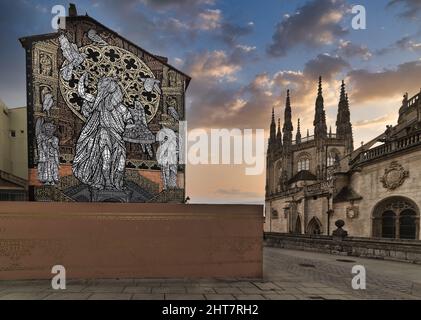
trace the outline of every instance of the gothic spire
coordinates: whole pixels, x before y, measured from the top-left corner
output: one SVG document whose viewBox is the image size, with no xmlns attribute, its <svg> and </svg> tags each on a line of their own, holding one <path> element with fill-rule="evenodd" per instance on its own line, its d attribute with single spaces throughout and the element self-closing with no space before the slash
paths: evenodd
<svg viewBox="0 0 421 320">
<path fill-rule="evenodd" d="M 319 80 L 318 93 L 315 105 L 315 116 L 314 123 L 315 130 L 314 128 L 315 139 L 322 139 L 326 138 L 327 134 L 326 116 L 324 108 L 324 103 L 322 85 L 322 78 L 320 75 Z"/>
<path fill-rule="evenodd" d="M 344 140 L 346 148 L 346 152 L 349 153 L 353 151 L 353 137 L 352 126 L 350 118 L 350 112 L 348 95 L 346 92 L 346 88 L 345 83 L 346 82 L 342 81 L 340 95 L 340 100 L 338 106 L 338 111 L 336 124 L 337 130 L 337 138 Z"/>
<path fill-rule="evenodd" d="M 272 108 L 272 118 L 270 128 L 270 136 L 269 141 L 272 143 L 274 143 L 276 139 L 276 126 L 275 119 L 274 108 Z"/>
<path fill-rule="evenodd" d="M 277 141 L 280 147 L 282 146 L 282 140 L 281 125 L 280 120 L 281 122 L 280 118 L 278 118 L 278 122 L 277 137 Z"/>
<path fill-rule="evenodd" d="M 298 119 L 297 129 L 296 138 L 296 144 L 300 144 L 301 143 L 301 139 L 300 124 L 300 119 Z"/>
<path fill-rule="evenodd" d="M 284 117 L 283 134 L 283 140 L 284 146 L 288 147 L 292 145 L 292 131 L 293 133 L 292 116 L 291 104 L 290 95 L 290 90 L 287 90 L 287 95 L 285 109 Z"/>
</svg>

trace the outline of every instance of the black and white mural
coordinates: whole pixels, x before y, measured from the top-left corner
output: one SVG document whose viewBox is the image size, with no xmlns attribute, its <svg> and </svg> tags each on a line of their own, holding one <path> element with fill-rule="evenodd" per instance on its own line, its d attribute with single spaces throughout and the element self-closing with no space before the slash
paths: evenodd
<svg viewBox="0 0 421 320">
<path fill-rule="evenodd" d="M 122 202 L 182 202 L 184 198 L 184 167 L 178 164 L 180 142 L 178 132 L 179 121 L 184 120 L 184 94 L 190 78 L 167 64 L 165 58 L 154 56 L 133 45 L 102 26 L 97 30 L 93 19 L 86 17 L 87 21 L 77 20 L 65 31 L 46 39 L 41 36 L 21 40 L 23 44 L 31 53 L 31 64 L 27 67 L 31 76 L 31 100 L 28 104 L 29 130 L 33 149 L 30 153 L 30 182 L 33 192 L 33 200 L 46 201 L 99 201 Z"/>
</svg>

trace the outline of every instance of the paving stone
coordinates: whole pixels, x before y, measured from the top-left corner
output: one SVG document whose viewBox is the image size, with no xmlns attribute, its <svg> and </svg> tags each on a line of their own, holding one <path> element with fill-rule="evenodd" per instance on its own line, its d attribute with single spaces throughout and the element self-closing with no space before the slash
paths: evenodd
<svg viewBox="0 0 421 320">
<path fill-rule="evenodd" d="M 327 294 L 338 295 L 342 295 L 343 293 L 343 295 L 347 294 L 346 292 L 339 290 L 335 288 L 321 288 L 319 289 L 322 293 Z"/>
<path fill-rule="evenodd" d="M 135 279 L 97 279 L 90 281 L 89 285 L 95 286 L 93 285 L 108 286 L 134 286 L 136 283 Z"/>
<path fill-rule="evenodd" d="M 302 282 L 301 281 L 300 286 L 308 288 L 327 288 L 328 286 L 328 285 L 316 282 Z"/>
<path fill-rule="evenodd" d="M 211 282 L 207 281 L 209 282 L 200 282 L 199 285 L 203 287 L 223 288 L 227 288 L 232 287 L 231 283 L 215 282 Z"/>
<path fill-rule="evenodd" d="M 278 281 L 274 281 L 274 284 L 278 286 L 278 287 L 287 288 L 294 288 L 301 287 L 301 284 L 298 282 L 294 282 Z"/>
<path fill-rule="evenodd" d="M 243 293 L 241 289 L 239 288 L 231 287 L 227 287 L 229 288 L 215 288 L 216 293 L 221 294 L 239 294 Z"/>
<path fill-rule="evenodd" d="M 272 289 L 271 291 L 264 290 L 266 291 L 259 289 L 261 288 L 255 287 L 251 288 L 245 287 L 247 288 L 240 288 L 241 292 L 245 294 L 258 294 L 271 293 Z M 278 290 L 280 290 L 279 287 Z"/>
<path fill-rule="evenodd" d="M 47 296 L 48 296 L 48 293 L 36 292 L 29 293 L 15 292 L 15 293 L 0 294 L 0 300 L 41 300 Z"/>
<path fill-rule="evenodd" d="M 243 295 L 235 295 L 236 299 L 239 300 L 266 300 L 266 298 L 262 295 L 253 294 L 249 295 L 241 294 Z"/>
<path fill-rule="evenodd" d="M 124 286 L 109 286 L 107 285 L 103 286 L 99 285 L 94 285 L 96 286 L 89 286 L 82 290 L 82 292 L 101 293 L 121 293 L 123 292 Z"/>
<path fill-rule="evenodd" d="M 275 290 L 275 291 L 286 294 L 293 294 L 293 295 L 297 294 L 301 294 L 304 293 L 300 290 L 296 288 L 280 288 L 279 290 Z"/>
<path fill-rule="evenodd" d="M 206 294 L 205 296 L 207 300 L 222 300 L 220 301 L 227 300 L 235 300 L 235 297 L 233 295 L 229 294 Z"/>
<path fill-rule="evenodd" d="M 67 282 L 66 284 L 66 289 L 62 290 L 58 290 L 51 288 L 48 289 L 47 292 L 54 293 L 60 292 L 67 293 L 76 293 L 81 292 L 85 289 L 89 287 L 85 285 L 77 285 L 71 284 L 70 286 Z"/>
<path fill-rule="evenodd" d="M 294 295 L 278 294 L 265 294 L 263 295 L 266 299 L 271 300 L 296 300 L 296 299 Z"/>
<path fill-rule="evenodd" d="M 132 296 L 132 294 L 124 293 L 93 293 L 89 298 L 89 300 L 130 300 Z"/>
<path fill-rule="evenodd" d="M 47 300 L 86 300 L 90 297 L 91 293 L 77 293 L 65 292 L 63 293 L 54 293 L 50 294 L 43 299 Z"/>
<path fill-rule="evenodd" d="M 215 290 L 215 289 L 207 287 L 187 287 L 187 293 L 192 294 L 209 294 L 216 293 Z"/>
<path fill-rule="evenodd" d="M 186 288 L 184 287 L 155 287 L 157 288 L 152 288 L 152 293 L 173 294 L 185 294 L 186 292 Z"/>
<path fill-rule="evenodd" d="M 253 282 L 255 283 L 253 284 L 262 290 L 272 290 L 279 289 L 279 286 L 271 282 L 260 283 L 258 282 Z"/>
<path fill-rule="evenodd" d="M 164 294 L 144 294 L 138 293 L 140 294 L 133 294 L 132 299 L 133 300 L 165 300 L 165 298 Z"/>
<path fill-rule="evenodd" d="M 123 293 L 152 293 L 152 287 L 146 287 L 134 286 L 130 286 L 132 287 L 128 287 L 124 288 Z"/>
<path fill-rule="evenodd" d="M 252 282 L 242 281 L 238 281 L 240 282 L 235 282 L 231 284 L 232 287 L 245 288 L 254 288 L 255 286 Z"/>
<path fill-rule="evenodd" d="M 50 289 L 52 289 L 51 286 L 37 285 L 22 285 L 18 286 L 15 286 L 5 287 L 3 291 L 2 289 L 2 293 L 28 293 L 45 292 Z"/>
<path fill-rule="evenodd" d="M 319 288 L 308 288 L 305 287 L 297 289 L 299 290 L 305 294 L 312 294 L 316 295 L 318 294 L 322 294 L 327 293 L 323 291 Z"/>
<path fill-rule="evenodd" d="M 165 300 L 205 300 L 205 296 L 201 294 L 165 294 Z"/>
<path fill-rule="evenodd" d="M 343 295 L 332 295 L 324 294 L 320 296 L 324 298 L 327 300 L 348 300 L 353 299 L 349 297 L 351 296 Z"/>
</svg>

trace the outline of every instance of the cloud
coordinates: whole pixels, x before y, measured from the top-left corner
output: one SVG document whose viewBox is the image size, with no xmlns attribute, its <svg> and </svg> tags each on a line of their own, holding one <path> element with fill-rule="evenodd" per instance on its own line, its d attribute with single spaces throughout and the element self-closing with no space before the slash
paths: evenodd
<svg viewBox="0 0 421 320">
<path fill-rule="evenodd" d="M 232 45 L 234 45 L 238 43 L 239 38 L 249 35 L 254 31 L 254 23 L 252 22 L 247 23 L 249 24 L 244 25 L 240 25 L 229 22 L 224 22 L 221 26 L 221 28 L 220 33 L 216 37 L 220 39 L 227 44 Z"/>
<path fill-rule="evenodd" d="M 343 59 L 337 56 L 332 56 L 328 54 L 320 54 L 315 58 L 309 61 L 305 65 L 304 70 L 304 74 L 312 79 L 317 79 L 321 75 L 325 80 L 330 81 L 332 78 L 334 76 L 343 70 L 350 67 L 349 63 Z"/>
<path fill-rule="evenodd" d="M 215 194 L 224 196 L 229 197 L 238 196 L 236 197 L 253 198 L 257 198 L 263 196 L 260 194 L 255 192 L 251 192 L 245 191 L 238 189 L 234 188 L 228 189 L 220 188 L 215 191 Z"/>
<path fill-rule="evenodd" d="M 418 42 L 414 40 L 420 33 L 416 34 L 418 35 L 412 36 L 405 36 L 395 42 L 388 47 L 381 49 L 376 52 L 378 55 L 382 55 L 390 53 L 398 50 L 413 51 L 411 52 L 421 51 L 421 42 Z"/>
<path fill-rule="evenodd" d="M 339 43 L 339 45 L 336 51 L 337 54 L 341 56 L 348 58 L 358 57 L 364 60 L 368 60 L 372 57 L 372 53 L 370 51 L 367 47 L 363 45 L 359 45 L 355 44 L 350 41 L 346 41 L 341 39 Z"/>
<path fill-rule="evenodd" d="M 211 6 L 215 4 L 215 0 L 125 0 L 121 1 L 118 1 L 118 3 L 122 2 L 135 3 L 142 3 L 142 4 L 157 10 L 167 11 L 172 10 L 183 13 L 196 13 L 199 11 L 201 11 L 204 6 Z"/>
<path fill-rule="evenodd" d="M 395 120 L 396 116 L 396 114 L 387 114 L 387 115 L 379 117 L 373 119 L 369 119 L 358 121 L 354 123 L 353 124 L 354 127 L 370 127 L 374 125 L 382 125 L 385 123 L 391 122 Z"/>
<path fill-rule="evenodd" d="M 200 54 L 197 59 L 201 63 L 195 63 L 191 70 L 198 75 L 192 83 L 189 93 L 191 99 L 189 103 L 188 119 L 195 127 L 212 128 L 218 127 L 229 128 L 267 128 L 270 120 L 270 116 L 272 107 L 276 108 L 277 115 L 282 117 L 285 98 L 286 89 L 290 88 L 292 93 L 294 120 L 297 115 L 310 114 L 302 123 L 309 126 L 313 120 L 314 104 L 317 92 L 317 83 L 319 75 L 324 75 L 324 92 L 326 104 L 337 107 L 337 94 L 339 90 L 340 83 L 334 80 L 335 76 L 343 72 L 349 68 L 349 64 L 339 57 L 322 54 L 308 61 L 302 71 L 281 70 L 272 75 L 264 72 L 258 74 L 246 84 L 239 86 L 235 83 L 227 83 L 227 74 L 226 70 L 230 70 L 229 76 L 236 78 L 241 70 L 243 64 L 234 64 L 239 68 L 233 69 L 231 64 L 227 64 L 231 55 L 213 54 Z M 214 71 L 210 72 L 205 66 L 214 65 Z M 203 61 L 213 58 L 212 63 Z"/>
<path fill-rule="evenodd" d="M 232 81 L 236 79 L 235 74 L 241 69 L 241 65 L 237 61 L 233 61 L 232 57 L 228 55 L 225 51 L 221 50 L 210 51 L 199 54 L 192 55 L 187 59 L 190 64 L 186 66 L 186 70 L 193 78 L 200 79 L 208 79 L 225 80 Z"/>
<path fill-rule="evenodd" d="M 217 9 L 207 9 L 199 14 L 199 18 L 197 22 L 196 23 L 196 27 L 197 29 L 206 30 L 212 30 L 220 28 L 222 16 L 221 15 L 221 10 Z"/>
<path fill-rule="evenodd" d="M 272 42 L 267 49 L 269 55 L 277 57 L 286 55 L 288 51 L 299 44 L 303 44 L 309 47 L 318 47 L 330 44 L 334 42 L 336 38 L 344 35 L 348 32 L 341 26 L 341 22 L 346 12 L 346 6 L 344 0 L 312 0 L 298 8 L 296 12 L 290 15 L 285 15 L 282 21 L 277 24 L 275 32 L 272 38 Z"/>
<path fill-rule="evenodd" d="M 400 16 L 404 18 L 415 19 L 419 18 L 421 14 L 421 1 L 417 0 L 390 0 L 387 6 L 388 7 L 397 6 L 395 5 L 400 5 L 405 7 L 404 11 L 400 13 Z"/>
<path fill-rule="evenodd" d="M 377 72 L 370 72 L 366 70 L 353 70 L 347 75 L 352 85 L 352 98 L 359 103 L 376 100 L 388 99 L 402 95 L 406 92 L 411 92 L 415 93 L 419 92 L 420 85 L 421 61 L 413 61 L 398 65 L 395 69 L 387 69 Z"/>
</svg>

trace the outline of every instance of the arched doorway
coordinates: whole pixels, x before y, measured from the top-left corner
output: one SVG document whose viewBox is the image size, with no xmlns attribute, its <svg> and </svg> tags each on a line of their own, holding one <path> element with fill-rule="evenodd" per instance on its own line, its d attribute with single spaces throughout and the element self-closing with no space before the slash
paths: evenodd
<svg viewBox="0 0 421 320">
<path fill-rule="evenodd" d="M 322 226 L 318 218 L 317 217 L 313 217 L 308 224 L 307 229 L 307 234 L 316 235 L 320 235 L 322 232 Z"/>
<path fill-rule="evenodd" d="M 373 212 L 373 236 L 376 237 L 402 239 L 419 239 L 419 208 L 413 201 L 407 198 L 398 196 L 387 198 L 377 204 Z"/>
</svg>

